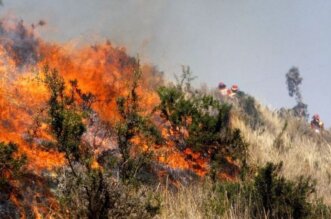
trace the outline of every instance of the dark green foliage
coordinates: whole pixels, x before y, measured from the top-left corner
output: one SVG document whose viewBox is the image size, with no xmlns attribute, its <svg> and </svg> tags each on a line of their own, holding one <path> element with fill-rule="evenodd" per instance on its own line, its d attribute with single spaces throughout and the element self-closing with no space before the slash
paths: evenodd
<svg viewBox="0 0 331 219">
<path fill-rule="evenodd" d="M 191 90 L 190 81 L 192 78 L 188 72 L 184 71 L 180 83 L 175 86 L 162 87 L 158 89 L 158 94 L 160 98 L 161 102 L 157 108 L 161 112 L 161 116 L 171 124 L 173 130 L 179 132 L 181 139 L 178 140 L 178 145 L 182 150 L 189 146 L 196 151 L 204 151 L 208 150 L 208 146 L 219 143 L 221 139 L 220 133 L 227 130 L 229 122 L 229 113 L 231 109 L 231 105 L 222 104 L 211 96 L 200 94 L 190 94 Z M 181 130 L 186 130 L 189 134 L 185 137 Z M 184 83 L 186 87 L 182 87 Z"/>
<path fill-rule="evenodd" d="M 247 180 L 240 182 L 217 182 L 214 187 L 214 191 L 218 195 L 205 204 L 207 204 L 206 208 L 213 208 L 214 215 L 222 215 L 228 208 L 232 207 L 240 212 L 244 212 L 248 210 L 251 218 L 265 218 L 266 216 L 271 219 L 288 218 L 293 218 L 297 219 L 306 218 L 329 218 L 331 215 L 330 207 L 326 206 L 321 200 L 315 200 L 312 196 L 315 192 L 315 183 L 311 178 L 302 176 L 293 181 L 286 179 L 279 174 L 283 164 L 277 164 L 267 163 L 264 167 L 260 168 L 256 176 L 251 180 Z"/>
<path fill-rule="evenodd" d="M 256 210 L 259 210 L 259 207 L 263 207 L 270 218 L 287 218 L 291 217 L 296 218 L 307 218 L 310 214 L 312 209 L 312 205 L 308 202 L 308 198 L 315 192 L 315 183 L 309 178 L 301 177 L 296 181 L 289 181 L 282 177 L 278 175 L 281 168 L 282 164 L 275 165 L 269 162 L 265 167 L 261 168 L 258 175 L 255 179 L 254 185 L 256 194 L 256 199 L 258 204 Z"/>
<path fill-rule="evenodd" d="M 82 143 L 81 139 L 86 129 L 83 120 L 84 116 L 88 115 L 93 95 L 89 94 L 83 94 L 78 88 L 77 81 L 71 81 L 71 92 L 67 94 L 66 87 L 63 79 L 56 70 L 49 71 L 49 69 L 45 67 L 45 82 L 50 92 L 49 107 L 50 126 L 54 135 L 56 141 L 54 144 L 58 151 L 65 153 L 67 161 L 70 167 L 70 171 L 67 171 L 62 190 L 62 203 L 65 208 L 70 208 L 72 216 L 92 218 L 107 218 L 107 213 L 110 207 L 110 201 L 108 187 L 105 176 L 101 170 L 92 167 L 93 155 L 92 147 Z"/>
<path fill-rule="evenodd" d="M 85 192 L 86 196 L 85 198 L 88 200 L 87 213 L 87 217 L 90 218 L 107 218 L 106 216 L 111 206 L 110 199 L 110 194 L 108 190 L 107 185 L 106 179 L 101 171 L 93 169 L 88 172 L 88 175 L 85 182 L 84 183 L 80 183 L 80 185 L 84 187 Z"/>
<path fill-rule="evenodd" d="M 253 97 L 242 93 L 242 95 L 238 95 L 239 103 L 239 104 L 245 115 L 245 119 L 248 123 L 251 128 L 255 130 L 256 129 L 262 126 L 264 122 L 261 114 L 257 108 L 255 99 Z"/>
<path fill-rule="evenodd" d="M 4 142 L 0 142 L 0 194 L 1 192 L 0 198 L 0 202 L 2 198 L 8 198 L 10 194 L 12 191 L 13 187 L 11 184 L 11 180 L 13 180 L 17 178 L 20 174 L 22 168 L 26 162 L 26 156 L 19 156 L 14 154 L 17 153 L 17 145 L 12 143 L 5 144 Z"/>
<path fill-rule="evenodd" d="M 135 186 L 134 187 L 129 185 L 121 184 L 112 184 L 111 187 L 110 199 L 113 207 L 109 210 L 108 218 L 124 219 L 129 218 L 142 218 L 146 219 L 155 218 L 156 215 L 160 213 L 161 205 L 161 200 L 159 195 L 153 191 L 143 188 L 137 190 Z"/>
<path fill-rule="evenodd" d="M 260 209 L 260 211 L 254 212 L 256 208 L 255 207 L 256 202 L 255 195 L 254 182 L 251 180 L 245 180 L 247 181 L 235 182 L 217 182 L 214 184 L 212 193 L 216 194 L 212 199 L 208 200 L 206 208 L 210 208 L 210 204 L 214 205 L 211 213 L 210 213 L 213 217 L 218 216 L 223 216 L 225 212 L 232 208 L 240 214 L 239 212 L 246 212 L 247 215 L 250 215 L 250 218 L 263 218 L 263 209 Z"/>
<path fill-rule="evenodd" d="M 74 89 L 78 84 L 72 81 L 72 91 L 70 96 L 65 94 L 65 84 L 63 78 L 59 76 L 58 72 L 55 69 L 51 71 L 47 68 L 45 68 L 45 76 L 46 74 L 45 82 L 50 92 L 49 104 L 49 108 L 50 124 L 54 135 L 57 141 L 57 149 L 61 152 L 65 152 L 67 158 L 70 164 L 72 160 L 78 160 L 81 155 L 79 148 L 82 136 L 85 131 L 85 127 L 82 121 L 83 116 L 83 112 L 76 104 Z"/>
<path fill-rule="evenodd" d="M 323 218 L 331 218 L 331 207 L 325 204 L 324 204 L 322 199 L 319 199 L 315 201 L 315 202 L 312 206 L 312 210 L 310 214 L 310 218 L 316 219 Z"/>
<path fill-rule="evenodd" d="M 122 118 L 121 122 L 117 124 L 116 129 L 118 137 L 118 143 L 122 158 L 120 162 L 114 157 L 110 156 L 102 157 L 110 162 L 103 163 L 108 167 L 102 170 L 92 166 L 94 150 L 92 146 L 86 141 L 82 141 L 82 137 L 86 130 L 85 124 L 83 120 L 91 115 L 91 108 L 94 98 L 92 94 L 85 94 L 78 88 L 78 84 L 76 80 L 70 82 L 70 90 L 67 89 L 62 77 L 58 74 L 56 70 L 50 71 L 46 67 L 45 72 L 46 78 L 45 82 L 50 92 L 49 105 L 49 111 L 50 125 L 55 141 L 51 144 L 59 151 L 65 153 L 70 168 L 64 168 L 61 173 L 57 190 L 57 194 L 64 209 L 64 213 L 67 209 L 69 213 L 68 217 L 81 218 L 118 218 L 137 217 L 149 218 L 157 213 L 160 206 L 149 202 L 147 197 L 133 196 L 137 192 L 128 188 L 129 186 L 114 181 L 111 175 L 111 170 L 117 164 L 119 168 L 121 176 L 124 182 L 130 182 L 134 179 L 141 168 L 149 164 L 151 153 L 142 153 L 132 158 L 130 153 L 133 137 L 142 135 L 149 141 L 157 142 L 161 140 L 160 134 L 147 117 L 141 116 L 138 101 L 138 96 L 136 91 L 140 74 L 139 64 L 135 70 L 133 84 L 130 94 L 127 98 L 119 98 L 117 102 L 118 106 L 118 111 Z M 152 198 L 157 197 L 153 194 Z"/>
<path fill-rule="evenodd" d="M 228 156 L 235 159 L 239 158 L 244 165 L 246 161 L 246 150 L 247 144 L 244 142 L 239 130 L 232 130 L 229 126 L 231 105 L 221 103 L 210 95 L 201 93 L 192 89 L 190 82 L 194 80 L 188 68 L 184 68 L 183 73 L 179 80 L 177 77 L 178 84 L 171 86 L 163 86 L 158 89 L 158 94 L 160 99 L 160 103 L 155 109 L 160 112 L 161 117 L 166 121 L 170 123 L 171 128 L 172 138 L 180 150 L 191 149 L 202 154 L 210 154 L 213 169 L 220 167 L 220 163 L 224 157 Z"/>
</svg>

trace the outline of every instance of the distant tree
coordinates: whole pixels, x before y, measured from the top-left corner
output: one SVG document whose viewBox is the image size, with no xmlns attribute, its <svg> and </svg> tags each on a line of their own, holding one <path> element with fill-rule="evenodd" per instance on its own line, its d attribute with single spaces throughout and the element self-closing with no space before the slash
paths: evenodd
<svg viewBox="0 0 331 219">
<path fill-rule="evenodd" d="M 300 75 L 299 69 L 295 67 L 292 67 L 286 75 L 286 81 L 288 89 L 289 95 L 290 97 L 294 97 L 297 103 L 297 104 L 293 109 L 294 115 L 297 116 L 302 117 L 306 119 L 309 117 L 307 104 L 303 103 L 303 100 L 301 92 L 299 87 L 302 83 L 303 79 Z"/>
</svg>

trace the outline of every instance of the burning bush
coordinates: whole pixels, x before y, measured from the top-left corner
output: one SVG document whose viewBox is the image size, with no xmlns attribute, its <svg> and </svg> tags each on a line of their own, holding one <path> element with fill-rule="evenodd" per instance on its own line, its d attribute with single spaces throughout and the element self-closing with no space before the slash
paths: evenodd
<svg viewBox="0 0 331 219">
<path fill-rule="evenodd" d="M 12 182 L 21 174 L 21 170 L 24 165 L 26 162 L 26 158 L 23 154 L 23 156 L 18 156 L 14 154 L 17 153 L 17 145 L 12 143 L 7 144 L 3 142 L 0 142 L 0 192 L 1 190 L 0 201 L 2 201 L 8 199 L 13 191 L 13 187 Z"/>
<path fill-rule="evenodd" d="M 88 95 L 78 92 L 76 83 L 73 81 L 71 91 L 68 95 L 63 78 L 59 76 L 56 70 L 50 71 L 47 67 L 45 70 L 45 82 L 50 92 L 49 107 L 50 126 L 55 139 L 53 144 L 57 150 L 64 153 L 70 169 L 66 174 L 71 183 L 75 183 L 74 187 L 69 183 L 64 183 L 63 202 L 65 209 L 70 209 L 68 214 L 77 217 L 100 218 L 105 218 L 110 208 L 108 186 L 104 175 L 101 169 L 94 165 L 92 146 L 82 143 L 82 136 L 86 130 L 83 118 L 88 115 L 89 109 L 85 108 L 91 100 L 92 94 Z"/>
<path fill-rule="evenodd" d="M 182 151 L 186 151 L 193 150 L 193 152 L 198 152 L 197 156 L 202 158 L 207 157 L 212 165 L 212 169 L 221 167 L 225 163 L 227 167 L 233 165 L 234 160 L 238 159 L 241 161 L 241 165 L 245 165 L 246 153 L 246 144 L 243 140 L 240 134 L 240 130 L 232 130 L 229 126 L 231 105 L 221 103 L 210 95 L 200 93 L 192 88 L 190 83 L 193 78 L 189 69 L 184 68 L 183 73 L 177 84 L 159 88 L 158 92 L 160 99 L 160 103 L 156 110 L 158 110 L 161 117 L 168 123 L 167 132 L 170 133 L 168 140 L 173 141 L 177 148 Z M 237 175 L 238 172 L 235 167 L 229 174 L 233 177 Z M 187 154 L 187 159 L 194 157 Z M 214 171 L 211 171 L 212 175 L 215 175 Z M 196 166 L 199 167 L 199 162 Z"/>
<path fill-rule="evenodd" d="M 17 145 L 11 143 L 7 144 L 3 142 L 0 142 L 0 218 L 14 217 L 18 217 L 19 214 L 17 210 L 17 206 L 14 205 L 12 199 L 16 200 L 17 197 L 21 195 L 19 191 L 20 190 L 15 182 L 15 181 L 19 180 L 19 176 L 23 174 L 22 169 L 26 162 L 26 158 L 23 154 L 22 156 L 17 155 Z"/>
<path fill-rule="evenodd" d="M 132 84 L 130 91 L 127 97 L 119 97 L 117 100 L 117 107 L 121 118 L 119 123 L 116 126 L 118 146 L 121 154 L 121 161 L 118 165 L 120 170 L 121 177 L 123 181 L 128 181 L 136 179 L 142 167 L 149 164 L 152 154 L 150 150 L 151 146 L 162 142 L 161 135 L 148 116 L 143 116 L 137 92 L 142 73 L 140 68 L 139 61 L 138 61 L 134 70 Z M 132 154 L 134 150 L 136 152 Z"/>
<path fill-rule="evenodd" d="M 117 125 L 118 143 L 119 150 L 121 154 L 121 158 L 115 159 L 114 166 L 107 166 L 111 169 L 103 169 L 102 165 L 95 160 L 96 153 L 92 145 L 87 141 L 83 141 L 83 135 L 87 129 L 85 120 L 91 117 L 93 95 L 82 93 L 78 88 L 77 82 L 71 82 L 71 89 L 67 89 L 62 77 L 54 70 L 45 69 L 45 82 L 50 92 L 48 112 L 51 130 L 54 136 L 54 141 L 49 144 L 54 146 L 57 150 L 64 153 L 69 166 L 62 171 L 60 177 L 61 180 L 57 190 L 58 195 L 64 208 L 63 214 L 76 217 L 99 218 L 108 218 L 109 213 L 112 217 L 121 218 L 133 214 L 140 218 L 143 214 L 146 218 L 151 211 L 148 209 L 148 203 L 139 203 L 140 199 L 135 200 L 129 193 L 127 183 L 131 183 L 148 157 L 142 149 L 141 154 L 132 155 L 133 138 L 139 135 L 141 131 L 146 131 L 146 138 L 151 138 L 156 135 L 151 135 L 150 131 L 155 130 L 149 124 L 145 118 L 138 114 L 138 98 L 136 92 L 137 82 L 140 72 L 140 67 L 138 63 L 134 75 L 138 78 L 133 81 L 134 85 L 128 97 L 118 100 L 118 107 L 122 121 Z M 112 169 L 115 165 L 119 168 L 119 172 L 124 183 L 122 187 L 121 182 L 116 182 L 112 176 Z M 125 202 L 120 200 L 124 194 Z"/>
</svg>

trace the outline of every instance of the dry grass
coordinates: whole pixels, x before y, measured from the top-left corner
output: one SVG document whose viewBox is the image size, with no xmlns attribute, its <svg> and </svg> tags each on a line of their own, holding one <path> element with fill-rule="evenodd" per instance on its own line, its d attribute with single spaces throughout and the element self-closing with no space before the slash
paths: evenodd
<svg viewBox="0 0 331 219">
<path fill-rule="evenodd" d="M 331 204 L 331 146 L 327 139 L 329 138 L 330 133 L 326 132 L 322 135 L 313 133 L 310 129 L 308 124 L 303 121 L 290 117 L 286 119 L 279 117 L 277 113 L 270 110 L 265 107 L 261 107 L 261 113 L 265 119 L 267 128 L 254 131 L 245 125 L 244 121 L 235 116 L 232 122 L 233 126 L 238 128 L 242 131 L 246 141 L 250 144 L 249 149 L 249 160 L 250 164 L 259 166 L 263 165 L 267 162 L 277 163 L 282 162 L 284 163 L 282 174 L 289 179 L 294 179 L 301 175 L 310 176 L 317 181 L 317 196 L 323 198 L 326 204 Z M 274 146 L 275 140 L 284 127 L 286 121 L 287 119 L 288 126 L 282 137 L 283 142 L 283 146 L 281 149 Z"/>
<path fill-rule="evenodd" d="M 217 212 L 224 210 L 222 218 L 228 219 L 249 219 L 249 213 L 248 206 L 244 211 L 239 209 L 243 206 L 237 206 L 235 207 L 230 205 L 226 197 L 218 197 L 219 194 L 215 192 L 212 192 L 211 183 L 209 182 L 203 182 L 199 184 L 187 187 L 181 187 L 178 192 L 170 192 L 167 190 L 163 190 L 163 207 L 161 213 L 157 218 L 164 219 L 172 218 L 173 219 L 190 219 L 221 218 Z"/>
<path fill-rule="evenodd" d="M 276 112 L 264 107 L 259 107 L 265 121 L 265 125 L 261 129 L 253 130 L 244 122 L 239 113 L 235 111 L 232 120 L 232 126 L 241 130 L 245 139 L 249 144 L 249 164 L 252 166 L 261 166 L 269 162 L 278 163 L 283 161 L 283 167 L 282 174 L 289 179 L 294 179 L 300 175 L 309 176 L 316 180 L 317 197 L 322 198 L 326 204 L 331 205 L 331 148 L 330 144 L 331 134 L 327 132 L 322 135 L 315 134 L 310 129 L 307 123 L 291 117 L 286 118 L 281 118 Z M 196 219 L 205 218 L 221 218 L 215 214 L 214 206 L 209 201 L 218 199 L 212 191 L 210 183 L 200 183 L 202 184 L 179 188 L 178 192 L 174 193 L 163 190 L 163 207 L 161 213 L 157 218 L 192 218 Z M 249 203 L 245 206 L 230 206 L 224 197 L 223 202 L 225 209 L 222 218 L 233 219 L 249 219 Z M 281 137 L 282 140 L 281 147 L 275 147 L 275 140 L 279 135 L 284 127 L 286 120 L 289 124 Z M 266 216 L 261 218 L 267 218 Z"/>
<path fill-rule="evenodd" d="M 163 197 L 163 209 L 159 218 L 165 219 L 168 218 L 193 218 L 200 219 L 204 218 L 203 200 L 205 200 L 205 190 L 201 187 L 187 187 L 189 188 L 182 187 L 179 191 L 175 193 L 164 190 L 162 195 Z"/>
</svg>

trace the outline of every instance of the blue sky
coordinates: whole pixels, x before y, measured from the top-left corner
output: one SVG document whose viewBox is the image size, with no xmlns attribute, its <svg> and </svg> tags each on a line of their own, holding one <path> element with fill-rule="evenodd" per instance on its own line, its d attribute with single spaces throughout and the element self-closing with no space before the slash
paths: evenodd
<svg viewBox="0 0 331 219">
<path fill-rule="evenodd" d="M 331 123 L 331 59 L 331 1 L 323 0 L 279 0 L 275 1 L 263 0 L 212 0 L 206 1 L 190 0 L 170 1 L 162 0 L 11 0 L 3 0 L 5 6 L 0 9 L 1 16 L 13 15 L 23 19 L 28 23 L 37 23 L 40 18 L 44 20 L 49 24 L 40 30 L 42 36 L 48 40 L 61 42 L 76 41 L 94 43 L 109 39 L 115 44 L 126 46 L 130 54 L 134 55 L 139 54 L 145 62 L 149 62 L 156 65 L 170 77 L 174 73 L 180 72 L 182 65 L 190 65 L 192 70 L 198 77 L 197 83 L 205 83 L 212 87 L 217 85 L 219 81 L 223 81 L 230 85 L 236 83 L 245 91 L 253 95 L 263 103 L 278 108 L 283 106 L 290 107 L 295 105 L 295 101 L 288 97 L 285 81 L 285 74 L 293 65 L 298 67 L 304 80 L 302 85 L 303 99 L 309 106 L 310 114 L 319 113 L 329 127 Z"/>
</svg>

